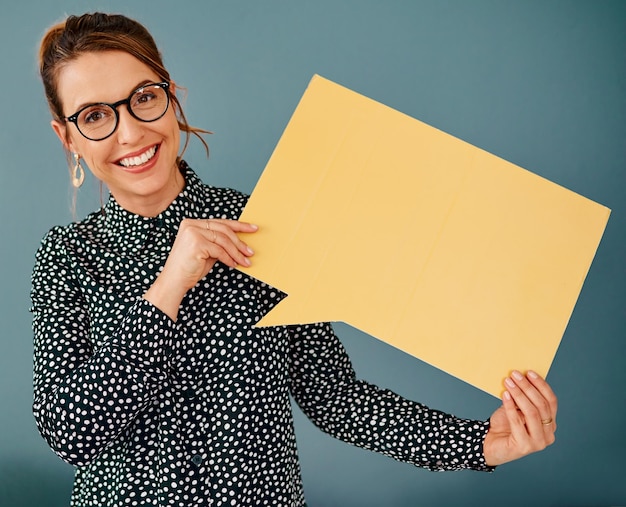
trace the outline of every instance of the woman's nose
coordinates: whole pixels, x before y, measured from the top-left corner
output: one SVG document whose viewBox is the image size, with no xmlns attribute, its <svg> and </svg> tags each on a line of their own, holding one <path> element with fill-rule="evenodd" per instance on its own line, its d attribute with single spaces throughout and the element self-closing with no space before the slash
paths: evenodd
<svg viewBox="0 0 626 507">
<path fill-rule="evenodd" d="M 128 110 L 127 105 L 121 105 L 118 109 L 118 123 L 116 131 L 117 139 L 120 144 L 131 144 L 143 136 L 143 127 L 142 122 L 133 117 Z"/>
</svg>

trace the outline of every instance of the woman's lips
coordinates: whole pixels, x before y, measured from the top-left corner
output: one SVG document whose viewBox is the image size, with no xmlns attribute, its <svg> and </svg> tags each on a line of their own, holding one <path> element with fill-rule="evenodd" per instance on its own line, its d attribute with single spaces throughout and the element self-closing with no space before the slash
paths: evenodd
<svg viewBox="0 0 626 507">
<path fill-rule="evenodd" d="M 155 145 L 141 152 L 127 156 L 119 160 L 117 163 L 122 166 L 126 168 L 130 168 L 142 165 L 146 163 L 152 159 L 156 153 L 159 145 Z"/>
<path fill-rule="evenodd" d="M 124 157 L 117 162 L 117 165 L 126 172 L 133 173 L 138 173 L 146 171 L 150 169 L 155 165 L 160 153 L 160 143 L 142 152 L 137 155 Z"/>
</svg>

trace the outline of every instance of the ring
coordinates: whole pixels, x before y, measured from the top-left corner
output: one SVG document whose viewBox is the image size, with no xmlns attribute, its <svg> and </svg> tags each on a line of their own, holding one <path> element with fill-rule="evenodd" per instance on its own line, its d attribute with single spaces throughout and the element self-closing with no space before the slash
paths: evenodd
<svg viewBox="0 0 626 507">
<path fill-rule="evenodd" d="M 553 420 L 551 417 L 550 418 L 541 420 L 542 425 L 548 425 L 552 424 Z"/>
</svg>

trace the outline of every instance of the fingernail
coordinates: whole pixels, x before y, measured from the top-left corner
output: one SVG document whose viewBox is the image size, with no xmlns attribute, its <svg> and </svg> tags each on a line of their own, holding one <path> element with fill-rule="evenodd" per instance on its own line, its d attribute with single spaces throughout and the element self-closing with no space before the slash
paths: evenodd
<svg viewBox="0 0 626 507">
<path fill-rule="evenodd" d="M 258 225 L 254 224 L 250 224 L 250 225 L 254 230 L 258 230 Z"/>
<path fill-rule="evenodd" d="M 510 388 L 515 388 L 516 386 L 515 382 L 513 380 L 508 377 L 506 377 L 504 383 L 505 381 L 506 386 Z"/>
<path fill-rule="evenodd" d="M 523 380 L 524 377 L 523 376 L 519 371 L 515 370 L 512 373 L 513 378 L 519 381 Z"/>
<path fill-rule="evenodd" d="M 533 371 L 531 370 L 530 369 L 527 373 L 527 374 L 531 379 L 535 379 L 539 378 L 539 375 Z"/>
<path fill-rule="evenodd" d="M 503 396 L 503 398 L 507 400 L 511 400 L 511 395 L 508 391 L 504 391 Z"/>
<path fill-rule="evenodd" d="M 244 265 L 245 265 L 249 267 L 251 265 L 251 261 L 247 258 L 244 258 L 244 263 L 243 261 Z"/>
<path fill-rule="evenodd" d="M 254 251 L 248 246 L 246 246 L 246 251 L 247 249 L 248 254 L 253 255 L 254 253 Z"/>
</svg>

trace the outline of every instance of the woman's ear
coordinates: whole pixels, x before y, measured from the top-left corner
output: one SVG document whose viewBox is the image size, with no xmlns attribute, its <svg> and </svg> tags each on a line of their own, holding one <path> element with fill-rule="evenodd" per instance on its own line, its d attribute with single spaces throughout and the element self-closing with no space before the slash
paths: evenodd
<svg viewBox="0 0 626 507">
<path fill-rule="evenodd" d="M 65 149 L 71 151 L 75 151 L 72 146 L 72 143 L 67 134 L 67 125 L 64 123 L 57 120 L 51 120 L 51 126 L 53 130 L 61 142 Z"/>
</svg>

